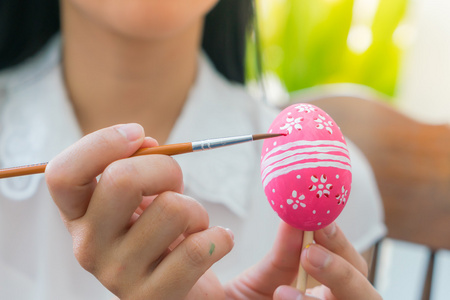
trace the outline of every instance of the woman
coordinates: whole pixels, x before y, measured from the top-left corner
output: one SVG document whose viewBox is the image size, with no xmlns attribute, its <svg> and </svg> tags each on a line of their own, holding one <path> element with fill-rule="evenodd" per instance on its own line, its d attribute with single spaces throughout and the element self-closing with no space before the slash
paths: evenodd
<svg viewBox="0 0 450 300">
<path fill-rule="evenodd" d="M 253 144 L 173 158 L 157 155 L 123 160 L 141 147 L 212 137 L 264 132 L 277 112 L 253 101 L 242 88 L 245 33 L 251 14 L 251 1 L 184 0 L 162 1 L 61 0 L 61 35 L 49 39 L 59 29 L 54 18 L 58 3 L 46 0 L 36 7 L 20 5 L 13 1 L 2 2 L 8 7 L 4 37 L 2 44 L 2 66 L 6 68 L 0 76 L 2 89 L 1 165 L 6 167 L 30 162 L 51 160 L 46 171 L 47 188 L 41 175 L 1 181 L 1 243 L 5 246 L 0 259 L 8 292 L 14 299 L 29 299 L 36 295 L 45 299 L 100 299 L 114 295 L 126 299 L 235 298 L 271 298 L 277 287 L 293 281 L 298 263 L 301 232 L 282 223 L 277 234 L 279 221 L 267 204 L 259 183 L 259 144 Z M 370 191 L 374 186 L 362 184 L 359 189 L 367 193 L 340 223 L 356 247 L 364 251 L 384 234 L 379 204 Z M 31 9 L 14 30 L 13 9 L 18 13 Z M 367 220 L 354 231 L 351 220 L 356 212 Z M 361 159 L 362 177 L 367 176 L 367 167 L 357 151 L 352 150 L 356 160 Z M 348 266 L 355 263 L 338 248 L 334 253 L 348 260 L 340 262 Z M 70 229 L 76 260 L 72 257 L 72 242 L 63 225 Z M 358 268 L 351 267 L 356 278 L 364 278 Z M 50 201 L 50 194 L 59 209 L 59 214 Z M 77 261 L 95 277 L 77 267 Z M 282 298 L 285 290 L 281 289 L 274 296 Z M 236 277 L 243 270 L 255 264 L 249 271 Z M 144 139 L 144 129 L 152 137 Z M 339 235 L 339 244 L 346 240 Z M 200 51 L 201 43 L 207 55 Z"/>
</svg>

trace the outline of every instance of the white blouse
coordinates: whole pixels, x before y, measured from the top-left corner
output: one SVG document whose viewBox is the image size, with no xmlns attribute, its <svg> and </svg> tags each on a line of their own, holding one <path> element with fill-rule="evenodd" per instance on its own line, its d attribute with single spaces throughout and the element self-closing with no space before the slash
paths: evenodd
<svg viewBox="0 0 450 300">
<path fill-rule="evenodd" d="M 73 255 L 71 239 L 48 192 L 42 174 L 0 180 L 0 299 L 110 299 L 111 295 L 94 277 L 79 266 Z M 260 163 L 261 141 L 214 150 L 175 156 L 184 173 L 185 193 L 195 198 L 204 205 L 210 216 L 210 224 L 231 228 L 235 236 L 235 246 L 231 253 L 212 267 L 224 283 L 260 260 L 269 250 L 275 239 L 279 218 L 272 210 L 265 197 L 260 179 Z M 19 66 L 0 72 L 0 168 L 47 161 L 80 138 L 82 134 L 64 86 L 60 61 L 61 41 L 57 36 L 37 55 Z M 253 100 L 241 85 L 230 83 L 217 72 L 205 56 L 201 55 L 199 61 L 199 73 L 184 108 L 171 133 L 167 143 L 184 142 L 209 138 L 266 132 L 278 111 Z M 386 233 L 381 202 L 373 175 L 365 158 L 354 145 L 349 142 L 353 171 L 352 191 L 346 207 L 337 221 L 355 247 L 360 251 L 366 250 Z"/>
</svg>

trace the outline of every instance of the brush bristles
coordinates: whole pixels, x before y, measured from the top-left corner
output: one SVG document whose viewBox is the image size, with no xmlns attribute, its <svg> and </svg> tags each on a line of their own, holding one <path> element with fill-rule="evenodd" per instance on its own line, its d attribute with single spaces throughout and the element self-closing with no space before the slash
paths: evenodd
<svg viewBox="0 0 450 300">
<path fill-rule="evenodd" d="M 280 136 L 284 136 L 287 134 L 279 133 L 276 133 L 272 134 L 256 134 L 252 135 L 253 139 L 254 140 L 258 140 L 263 139 L 276 137 Z"/>
</svg>

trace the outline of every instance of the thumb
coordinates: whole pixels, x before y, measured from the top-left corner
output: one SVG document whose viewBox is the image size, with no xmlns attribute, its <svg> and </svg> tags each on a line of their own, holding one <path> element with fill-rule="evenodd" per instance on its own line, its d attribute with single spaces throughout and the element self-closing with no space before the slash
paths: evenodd
<svg viewBox="0 0 450 300">
<path fill-rule="evenodd" d="M 236 294 L 245 295 L 249 298 L 256 298 L 258 294 L 268 295 L 273 293 L 278 286 L 286 284 L 291 284 L 295 278 L 299 265 L 302 242 L 303 231 L 295 228 L 281 221 L 274 245 L 270 252 L 257 264 L 245 272 L 229 283 L 227 287 Z"/>
<path fill-rule="evenodd" d="M 140 146 L 144 140 L 144 131 L 142 126 L 133 123 L 131 124 L 117 125 L 100 130 L 87 135 L 55 157 L 47 166 L 45 174 L 48 187 L 51 194 L 62 215 L 66 221 L 76 219 L 84 215 L 89 204 L 89 202 L 96 185 L 96 178 L 108 165 L 114 161 L 131 156 Z"/>
</svg>

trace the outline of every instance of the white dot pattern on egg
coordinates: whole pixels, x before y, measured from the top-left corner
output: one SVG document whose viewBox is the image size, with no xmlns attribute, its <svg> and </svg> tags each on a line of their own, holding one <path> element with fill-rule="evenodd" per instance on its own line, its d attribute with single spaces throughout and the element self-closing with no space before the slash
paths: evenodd
<svg viewBox="0 0 450 300">
<path fill-rule="evenodd" d="M 283 220 L 294 227 L 309 231 L 315 231 L 328 225 L 337 218 L 346 204 L 350 192 L 352 178 L 350 158 L 345 140 L 340 130 L 328 114 L 316 106 L 309 104 L 294 104 L 283 110 L 276 118 L 270 127 L 269 132 L 284 133 L 288 135 L 264 140 L 261 163 L 261 177 L 265 193 L 272 207 Z"/>
</svg>

